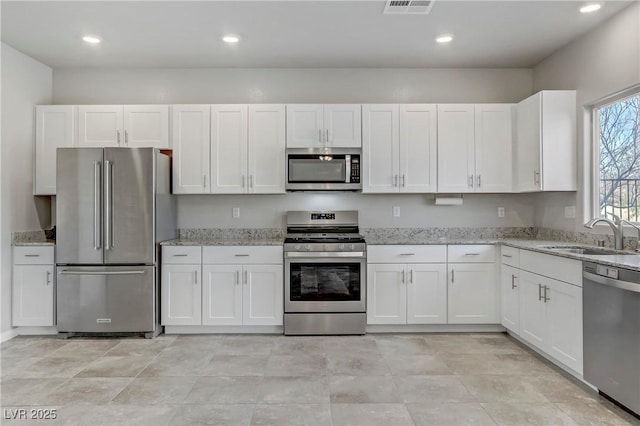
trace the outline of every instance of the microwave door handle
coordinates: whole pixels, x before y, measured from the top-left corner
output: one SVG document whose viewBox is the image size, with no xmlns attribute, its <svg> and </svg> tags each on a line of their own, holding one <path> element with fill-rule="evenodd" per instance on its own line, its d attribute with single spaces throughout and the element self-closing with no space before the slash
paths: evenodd
<svg viewBox="0 0 640 426">
<path fill-rule="evenodd" d="M 345 183 L 350 183 L 351 171 L 351 155 L 345 155 Z"/>
</svg>

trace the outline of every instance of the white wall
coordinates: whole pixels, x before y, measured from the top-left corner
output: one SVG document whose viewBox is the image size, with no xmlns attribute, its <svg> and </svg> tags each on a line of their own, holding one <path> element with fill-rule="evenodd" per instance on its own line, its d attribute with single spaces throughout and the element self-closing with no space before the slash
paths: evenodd
<svg viewBox="0 0 640 426">
<path fill-rule="evenodd" d="M 534 68 L 533 73 L 534 92 L 545 89 L 577 89 L 577 109 L 578 171 L 578 193 L 556 194 L 539 194 L 537 198 L 535 222 L 536 226 L 572 230 L 584 231 L 583 222 L 594 213 L 584 207 L 590 203 L 591 180 L 591 143 L 589 114 L 585 107 L 602 98 L 620 91 L 640 82 L 640 3 L 636 2 L 599 27 L 561 49 Z M 576 220 L 570 221 L 563 219 L 564 206 L 576 205 L 578 210 Z"/>
<path fill-rule="evenodd" d="M 313 103 L 456 102 L 516 102 L 532 94 L 532 72 L 527 69 L 152 69 L 55 69 L 54 74 L 54 100 L 55 104 L 146 103 Z M 178 219 L 180 227 L 282 227 L 284 214 L 288 210 L 324 209 L 360 209 L 362 226 L 399 227 L 428 226 L 532 226 L 533 218 L 528 196 L 515 195 L 499 196 L 495 195 L 467 196 L 462 207 L 434 207 L 431 196 L 416 195 L 291 194 L 283 196 L 178 196 Z M 507 217 L 501 220 L 497 217 L 497 206 L 507 207 Z M 231 219 L 231 207 L 241 207 L 241 219 Z M 392 218 L 391 212 L 394 205 L 402 207 L 401 218 Z"/>
<path fill-rule="evenodd" d="M 3 43 L 1 49 L 1 119 L 2 123 L 0 148 L 2 165 L 0 169 L 2 174 L 0 195 L 2 210 L 0 226 L 1 268 L 1 304 L 2 312 L 0 329 L 3 333 L 11 327 L 11 231 L 31 231 L 41 229 L 35 200 L 32 194 L 33 186 L 34 106 L 38 104 L 47 104 L 52 102 L 52 69 Z"/>
</svg>

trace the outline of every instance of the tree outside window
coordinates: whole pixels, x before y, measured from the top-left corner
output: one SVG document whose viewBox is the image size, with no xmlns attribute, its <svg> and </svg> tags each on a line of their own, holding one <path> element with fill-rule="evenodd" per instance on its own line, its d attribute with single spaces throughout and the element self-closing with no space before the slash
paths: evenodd
<svg viewBox="0 0 640 426">
<path fill-rule="evenodd" d="M 640 95 L 635 95 L 601 107 L 596 110 L 598 122 L 599 140 L 599 211 L 601 217 L 614 215 L 631 222 L 640 222 L 640 206 L 638 200 L 640 193 L 640 139 L 639 135 L 640 115 Z"/>
</svg>

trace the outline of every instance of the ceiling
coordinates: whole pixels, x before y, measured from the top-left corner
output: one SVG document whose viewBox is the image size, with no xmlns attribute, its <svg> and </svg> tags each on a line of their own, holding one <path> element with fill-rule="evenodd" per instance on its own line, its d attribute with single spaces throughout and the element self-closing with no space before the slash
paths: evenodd
<svg viewBox="0 0 640 426">
<path fill-rule="evenodd" d="M 4 1 L 0 3 L 2 41 L 54 68 L 73 67 L 160 67 L 181 68 L 204 67 L 312 67 L 316 68 L 369 67 L 517 67 L 530 68 L 570 41 L 590 30 L 629 5 L 630 1 L 607 1 L 599 12 L 583 15 L 577 10 L 587 2 L 570 0 L 558 1 L 464 1 L 436 0 L 429 15 L 386 15 L 382 13 L 385 4 L 383 0 L 359 1 L 336 0 L 310 1 L 51 1 Z M 444 33 L 454 33 L 455 40 L 446 46 L 435 43 L 435 37 Z M 220 40 L 227 33 L 238 34 L 242 40 L 236 45 L 228 45 Z M 98 45 L 89 45 L 80 39 L 87 34 L 99 35 L 104 41 Z"/>
</svg>

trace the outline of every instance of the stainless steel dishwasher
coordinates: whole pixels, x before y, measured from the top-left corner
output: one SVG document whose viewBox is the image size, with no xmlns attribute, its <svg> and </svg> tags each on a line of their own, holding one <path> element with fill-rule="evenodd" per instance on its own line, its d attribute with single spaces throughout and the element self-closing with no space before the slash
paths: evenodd
<svg viewBox="0 0 640 426">
<path fill-rule="evenodd" d="M 584 379 L 596 387 L 603 394 L 640 416 L 640 272 L 606 266 L 590 262 L 583 262 L 583 281 Z"/>
</svg>

